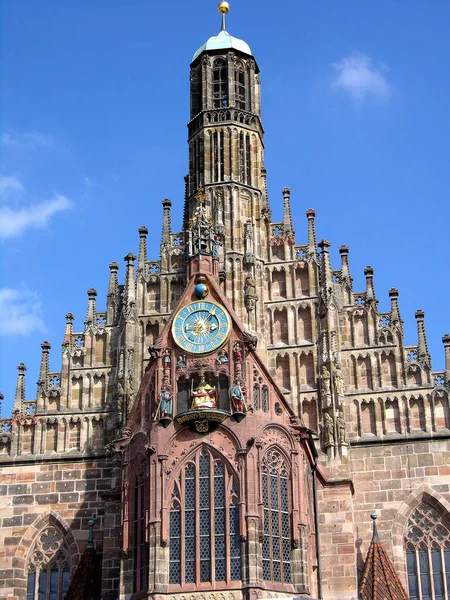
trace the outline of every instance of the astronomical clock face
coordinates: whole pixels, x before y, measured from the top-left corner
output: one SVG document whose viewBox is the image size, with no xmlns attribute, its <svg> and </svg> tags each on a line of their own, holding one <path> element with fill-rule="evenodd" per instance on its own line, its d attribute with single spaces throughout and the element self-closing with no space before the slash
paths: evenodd
<svg viewBox="0 0 450 600">
<path fill-rule="evenodd" d="M 200 300 L 191 303 L 180 310 L 175 317 L 172 326 L 172 334 L 175 341 L 178 346 L 187 352 L 196 354 L 212 352 L 221 346 L 227 338 L 230 330 L 230 318 L 227 312 L 221 307 L 213 302 Z"/>
</svg>

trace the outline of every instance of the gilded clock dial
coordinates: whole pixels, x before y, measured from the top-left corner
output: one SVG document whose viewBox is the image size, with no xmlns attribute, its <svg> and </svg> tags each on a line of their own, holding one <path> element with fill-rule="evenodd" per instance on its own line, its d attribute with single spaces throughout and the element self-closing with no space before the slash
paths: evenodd
<svg viewBox="0 0 450 600">
<path fill-rule="evenodd" d="M 212 352 L 223 344 L 227 338 L 230 330 L 230 318 L 226 311 L 218 305 L 209 301 L 195 301 L 186 306 L 176 314 L 172 327 L 172 332 L 174 339 L 178 346 L 188 352 L 196 354 Z"/>
</svg>

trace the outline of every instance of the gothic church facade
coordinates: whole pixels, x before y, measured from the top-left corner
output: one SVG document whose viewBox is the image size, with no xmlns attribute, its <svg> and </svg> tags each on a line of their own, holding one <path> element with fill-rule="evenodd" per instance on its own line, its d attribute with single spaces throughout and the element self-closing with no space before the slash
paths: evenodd
<svg viewBox="0 0 450 600">
<path fill-rule="evenodd" d="M 226 3 L 221 1 L 222 29 L 196 52 L 190 66 L 189 172 L 185 179 L 185 199 L 182 231 L 171 231 L 171 201 L 164 199 L 160 259 L 147 258 L 147 227 L 140 227 L 138 253 L 126 255 L 123 284 L 118 279 L 119 264 L 111 262 L 106 310 L 97 310 L 95 289 L 88 290 L 88 307 L 83 331 L 74 331 L 72 313 L 66 315 L 60 371 L 50 371 L 50 345 L 44 341 L 36 398 L 28 399 L 25 390 L 26 365 L 20 364 L 12 417 L 0 420 L 0 598 L 24 600 L 77 599 L 73 583 L 87 545 L 95 548 L 102 581 L 88 593 L 103 600 L 154 598 L 158 600 L 249 600 L 279 597 L 357 599 L 371 535 L 371 511 L 377 510 L 379 536 L 401 584 L 411 599 L 442 600 L 450 597 L 450 335 L 443 336 L 446 372 L 432 372 L 422 311 L 416 311 L 417 341 L 412 347 L 405 343 L 397 289 L 390 289 L 391 311 L 379 313 L 371 266 L 365 268 L 366 290 L 353 290 L 348 247 L 340 246 L 340 268 L 332 268 L 327 240 L 316 241 L 315 210 L 307 209 L 304 236 L 295 234 L 288 187 L 283 189 L 283 222 L 273 222 L 266 184 L 259 68 L 248 44 L 231 36 L 225 28 Z"/>
</svg>

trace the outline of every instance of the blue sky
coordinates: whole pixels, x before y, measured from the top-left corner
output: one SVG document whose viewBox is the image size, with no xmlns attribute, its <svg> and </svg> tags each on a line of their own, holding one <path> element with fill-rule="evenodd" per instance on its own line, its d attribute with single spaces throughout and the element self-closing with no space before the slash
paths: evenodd
<svg viewBox="0 0 450 600">
<path fill-rule="evenodd" d="M 87 288 L 98 289 L 97 309 L 104 309 L 109 262 L 117 260 L 123 281 L 125 254 L 137 251 L 139 225 L 149 226 L 149 258 L 157 258 L 160 238 L 161 200 L 168 196 L 173 202 L 172 225 L 180 229 L 187 158 L 188 83 L 190 58 L 198 47 L 221 28 L 215 0 L 157 2 L 146 0 L 3 0 L 1 11 L 2 31 L 0 213 L 1 276 L 0 283 L 0 389 L 4 394 L 3 415 L 10 413 L 19 362 L 27 364 L 27 398 L 35 398 L 42 340 L 51 342 L 50 369 L 59 370 L 61 345 L 66 312 L 74 312 L 76 329 L 82 329 L 87 307 Z M 282 187 L 291 187 L 297 243 L 306 242 L 306 208 L 315 207 L 318 238 L 332 241 L 333 268 L 339 268 L 338 247 L 345 242 L 350 248 L 350 264 L 356 290 L 364 290 L 363 267 L 373 265 L 380 311 L 389 310 L 388 288 L 398 286 L 407 344 L 416 344 L 415 309 L 423 308 L 434 370 L 444 369 L 442 335 L 450 330 L 448 303 L 450 292 L 448 234 L 450 207 L 449 197 L 450 81 L 448 74 L 450 4 L 449 0 L 344 0 L 260 2 L 233 0 L 227 30 L 248 42 L 261 70 L 263 114 L 270 199 L 275 219 L 282 218 Z"/>
</svg>

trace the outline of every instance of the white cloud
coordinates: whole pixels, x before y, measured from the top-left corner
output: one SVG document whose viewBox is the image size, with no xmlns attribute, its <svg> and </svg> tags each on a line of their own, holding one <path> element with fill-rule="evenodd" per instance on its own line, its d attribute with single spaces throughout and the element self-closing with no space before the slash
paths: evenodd
<svg viewBox="0 0 450 600">
<path fill-rule="evenodd" d="M 5 133 L 0 136 L 0 143 L 4 146 L 11 148 L 31 150 L 36 150 L 43 147 L 50 147 L 54 145 L 52 138 L 39 132 L 24 132 L 22 133 Z"/>
<path fill-rule="evenodd" d="M 70 209 L 72 205 L 71 201 L 65 196 L 57 193 L 51 200 L 41 202 L 41 203 L 27 205 L 16 208 L 11 208 L 8 206 L 0 206 L 0 239 L 6 239 L 19 235 L 29 228 L 41 228 L 46 226 L 51 217 L 60 212 Z"/>
<path fill-rule="evenodd" d="M 4 198 L 11 193 L 20 193 L 24 191 L 24 188 L 19 178 L 19 177 L 12 175 L 8 176 L 0 175 L 0 196 Z"/>
<path fill-rule="evenodd" d="M 355 53 L 351 55 L 343 58 L 337 63 L 331 65 L 335 71 L 335 75 L 331 83 L 332 88 L 341 90 L 349 94 L 354 101 L 360 103 L 370 96 L 385 100 L 389 98 L 391 91 L 390 86 L 386 79 L 385 75 L 388 69 L 384 64 L 374 64 L 371 58 L 366 55 L 359 53 Z"/>
<path fill-rule="evenodd" d="M 35 331 L 44 331 L 46 330 L 42 317 L 41 302 L 38 294 L 27 289 L 0 288 L 0 335 L 24 335 L 29 334 Z"/>
</svg>

